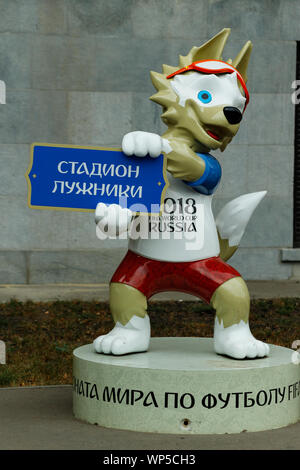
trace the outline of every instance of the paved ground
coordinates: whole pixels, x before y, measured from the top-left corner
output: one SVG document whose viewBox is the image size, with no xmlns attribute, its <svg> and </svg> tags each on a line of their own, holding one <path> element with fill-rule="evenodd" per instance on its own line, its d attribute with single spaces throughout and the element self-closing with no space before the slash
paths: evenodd
<svg viewBox="0 0 300 470">
<path fill-rule="evenodd" d="M 62 284 L 40 285 L 26 285 L 20 284 L 18 285 L 0 285 L 0 302 L 6 302 L 13 298 L 22 301 L 30 300 L 39 301 L 66 300 L 80 299 L 83 300 L 96 300 L 108 301 L 108 284 Z M 247 283 L 252 298 L 300 297 L 300 281 L 248 281 Z M 171 300 L 169 299 L 195 300 L 196 298 L 189 295 L 176 292 L 159 294 L 153 297 L 153 300 Z"/>
<path fill-rule="evenodd" d="M 256 433 L 192 436 L 150 434 L 116 430 L 91 425 L 75 420 L 72 415 L 72 394 L 70 386 L 6 388 L 0 389 L 0 449 L 51 449 L 55 450 L 62 449 L 138 450 L 167 450 L 171 449 L 180 450 L 194 449 L 217 450 L 236 450 L 283 449 L 300 450 L 300 423 L 276 430 Z M 13 298 L 23 301 L 28 300 L 40 301 L 77 299 L 88 300 L 96 299 L 101 300 L 108 300 L 108 286 L 104 284 L 96 285 L 76 285 L 0 285 L 0 302 L 6 302 Z M 295 281 L 274 282 L 266 281 L 253 281 L 248 283 L 252 298 L 296 297 L 300 295 L 300 283 Z M 181 299 L 186 300 L 195 298 L 179 293 L 166 293 L 154 297 L 155 300 Z"/>
<path fill-rule="evenodd" d="M 271 449 L 300 450 L 300 423 L 276 430 L 254 433 L 243 433 L 237 434 L 190 436 L 140 433 L 116 430 L 86 424 L 75 419 L 72 415 L 72 392 L 70 386 L 54 386 L 52 387 L 43 387 L 0 389 L 0 450 L 6 450 L 33 449 L 37 450 L 44 449 L 56 450 L 61 449 L 72 450 L 76 449 L 83 450 L 166 450 L 173 449 L 178 450 L 194 449 L 218 450 L 250 450 Z"/>
</svg>

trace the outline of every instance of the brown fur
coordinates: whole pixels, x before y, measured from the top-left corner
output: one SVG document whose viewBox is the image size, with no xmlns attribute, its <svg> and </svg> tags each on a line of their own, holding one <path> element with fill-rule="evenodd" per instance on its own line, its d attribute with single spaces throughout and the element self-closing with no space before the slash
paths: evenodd
<svg viewBox="0 0 300 470">
<path fill-rule="evenodd" d="M 192 100 L 187 100 L 184 107 L 179 104 L 179 99 L 171 85 L 172 79 L 165 78 L 171 73 L 198 60 L 222 60 L 222 53 L 227 39 L 230 33 L 230 28 L 225 28 L 215 36 L 200 47 L 193 47 L 186 56 L 179 56 L 179 68 L 163 64 L 163 73 L 150 72 L 152 82 L 158 92 L 149 98 L 162 106 L 163 110 L 161 117 L 162 121 L 168 126 L 168 130 L 162 136 L 168 139 L 173 150 L 167 156 L 167 170 L 175 177 L 190 181 L 194 181 L 201 177 L 204 171 L 204 164 L 194 152 L 207 152 L 211 149 L 218 149 L 223 152 L 239 129 L 239 124 L 232 125 L 228 123 L 220 106 L 208 107 L 201 107 Z M 246 73 L 252 46 L 249 40 L 234 60 L 228 59 L 228 63 L 232 64 L 241 74 L 246 82 L 247 78 Z M 220 142 L 209 137 L 205 129 L 215 129 L 222 138 Z M 185 72 L 189 74 L 194 72 Z"/>
</svg>

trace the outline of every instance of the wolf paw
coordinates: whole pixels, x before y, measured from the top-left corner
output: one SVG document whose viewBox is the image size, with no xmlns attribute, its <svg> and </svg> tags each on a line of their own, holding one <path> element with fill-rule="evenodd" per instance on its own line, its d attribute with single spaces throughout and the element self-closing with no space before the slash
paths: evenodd
<svg viewBox="0 0 300 470">
<path fill-rule="evenodd" d="M 144 318 L 142 318 L 135 316 L 124 326 L 120 323 L 116 324 L 112 331 L 105 335 L 100 336 L 94 340 L 93 344 L 96 352 L 106 354 L 121 355 L 131 353 L 146 351 L 149 347 L 150 335 L 150 322 L 147 314 Z"/>
<path fill-rule="evenodd" d="M 255 339 L 249 328 L 249 324 L 242 321 L 238 324 L 235 324 L 229 327 L 224 328 L 222 322 L 221 325 L 216 317 L 215 325 L 214 340 L 214 348 L 216 353 L 228 356 L 237 359 L 249 358 L 249 359 L 266 357 L 269 353 L 269 346 L 261 341 Z"/>
<path fill-rule="evenodd" d="M 95 212 L 95 221 L 100 231 L 112 237 L 120 234 L 126 231 L 128 231 L 133 214 L 131 210 L 127 208 L 123 208 L 116 204 L 112 204 L 109 206 L 103 203 L 98 203 Z"/>
<path fill-rule="evenodd" d="M 155 158 L 159 156 L 162 152 L 168 153 L 172 150 L 168 141 L 168 140 L 162 138 L 157 134 L 139 131 L 127 133 L 123 138 L 122 145 L 122 150 L 127 156 L 134 155 L 139 157 L 143 157 L 149 154 L 151 157 Z"/>
</svg>

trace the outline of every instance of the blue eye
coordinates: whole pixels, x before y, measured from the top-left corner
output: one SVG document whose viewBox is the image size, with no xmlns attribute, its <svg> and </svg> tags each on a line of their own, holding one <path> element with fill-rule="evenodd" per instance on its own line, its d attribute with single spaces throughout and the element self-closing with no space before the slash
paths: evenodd
<svg viewBox="0 0 300 470">
<path fill-rule="evenodd" d="M 212 100 L 212 96 L 210 92 L 206 90 L 201 90 L 198 94 L 198 98 L 201 102 L 206 104 L 211 102 Z"/>
</svg>

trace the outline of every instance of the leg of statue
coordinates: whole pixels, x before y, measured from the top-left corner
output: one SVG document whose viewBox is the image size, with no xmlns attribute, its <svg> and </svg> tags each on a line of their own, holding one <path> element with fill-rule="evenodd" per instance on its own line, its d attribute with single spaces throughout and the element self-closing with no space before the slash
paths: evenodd
<svg viewBox="0 0 300 470">
<path fill-rule="evenodd" d="M 210 302 L 216 312 L 214 335 L 214 345 L 215 351 L 219 354 L 223 354 L 237 359 L 261 357 L 268 355 L 269 351 L 269 345 L 255 339 L 250 330 L 248 320 L 249 322 L 250 299 L 248 289 L 244 281 L 241 277 L 235 277 L 225 282 L 217 288 L 212 297 Z"/>
<path fill-rule="evenodd" d="M 126 284 L 116 282 L 110 284 L 110 308 L 116 326 L 107 334 L 100 336 L 94 340 L 94 347 L 97 353 L 120 355 L 136 352 L 146 351 L 149 347 L 150 335 L 150 321 L 147 312 L 147 300 L 145 295 L 137 289 Z"/>
</svg>

